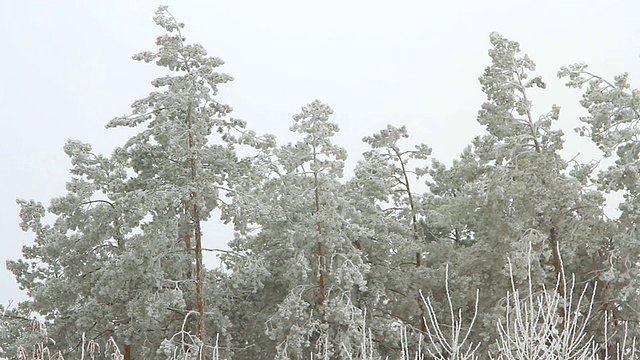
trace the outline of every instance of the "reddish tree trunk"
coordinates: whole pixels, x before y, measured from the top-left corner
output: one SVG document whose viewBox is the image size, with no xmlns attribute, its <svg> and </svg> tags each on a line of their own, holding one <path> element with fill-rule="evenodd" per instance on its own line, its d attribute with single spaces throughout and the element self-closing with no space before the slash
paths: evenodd
<svg viewBox="0 0 640 360">
<path fill-rule="evenodd" d="M 195 228 L 196 277 L 196 291 L 198 315 L 197 336 L 204 344 L 205 339 L 204 318 L 203 282 L 202 246 L 199 214 L 199 210 L 198 206 L 194 204 L 193 211 L 193 217 Z M 202 352 L 199 358 L 204 359 L 204 352 Z"/>
<path fill-rule="evenodd" d="M 559 280 L 559 282 L 557 290 L 560 296 L 564 298 L 566 294 L 566 288 L 565 290 L 566 280 L 564 276 L 564 271 L 562 265 L 561 257 L 559 249 L 558 236 L 557 230 L 554 226 L 550 230 L 550 242 L 552 250 L 553 258 L 553 263 L 556 274 L 556 276 Z"/>
<path fill-rule="evenodd" d="M 195 191 L 191 191 L 192 213 L 192 220 L 194 228 L 195 248 L 196 278 L 196 298 L 198 314 L 197 327 L 197 336 L 201 341 L 204 346 L 205 342 L 204 313 L 203 286 L 203 273 L 201 232 L 198 201 L 197 194 Z M 188 140 L 188 149 L 191 154 L 194 144 L 192 129 L 191 116 L 192 107 L 189 103 L 187 112 Z M 191 181 L 195 184 L 197 177 L 196 158 L 192 153 L 189 162 L 191 173 Z M 199 359 L 204 360 L 204 347 L 199 355 Z M 190 241 L 189 236 L 184 241 Z"/>
</svg>

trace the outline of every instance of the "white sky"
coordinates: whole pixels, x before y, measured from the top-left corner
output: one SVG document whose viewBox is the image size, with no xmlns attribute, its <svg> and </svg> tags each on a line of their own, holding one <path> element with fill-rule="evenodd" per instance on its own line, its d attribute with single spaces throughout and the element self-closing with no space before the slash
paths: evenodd
<svg viewBox="0 0 640 360">
<path fill-rule="evenodd" d="M 629 70 L 632 83 L 638 76 L 640 48 L 639 1 L 623 1 L 523 1 L 507 0 L 423 1 L 329 0 L 312 2 L 299 0 L 193 1 L 164 1 L 179 21 L 185 22 L 188 41 L 203 44 L 210 54 L 226 60 L 221 70 L 236 78 L 234 82 L 221 86 L 219 99 L 235 108 L 233 115 L 248 121 L 250 129 L 277 134 L 281 141 L 293 139 L 287 134 L 292 115 L 316 97 L 334 108 L 334 120 L 342 129 L 335 141 L 349 150 L 351 167 L 366 148 L 359 140 L 389 124 L 407 125 L 413 142 L 424 142 L 434 149 L 434 157 L 447 162 L 457 156 L 469 141 L 483 130 L 474 120 L 484 98 L 477 79 L 490 61 L 488 36 L 492 30 L 521 43 L 521 48 L 537 62 L 539 71 L 549 88 L 535 97 L 537 113 L 546 113 L 553 102 L 562 106 L 560 126 L 567 135 L 567 158 L 581 152 L 583 162 L 598 155 L 589 143 L 581 142 L 571 129 L 579 125 L 579 93 L 565 88 L 555 75 L 560 66 L 575 62 L 587 62 L 593 71 L 608 76 Z M 148 94 L 151 80 L 161 74 L 154 65 L 131 61 L 133 53 L 155 49 L 154 40 L 162 31 L 151 20 L 158 3 L 151 1 L 44 1 L 4 1 L 0 8 L 0 31 L 2 35 L 0 63 L 0 262 L 20 257 L 20 248 L 33 240 L 32 235 L 20 232 L 16 198 L 35 199 L 47 204 L 50 198 L 64 194 L 70 164 L 61 147 L 68 138 L 92 143 L 97 152 L 108 154 L 131 134 L 125 130 L 107 130 L 103 127 L 111 118 L 128 113 L 131 102 Z M 0 303 L 26 299 L 16 286 L 12 274 L 2 267 L 0 271 Z M 204 240 L 207 247 L 222 247 L 231 238 L 231 230 L 208 224 Z M 216 266 L 215 258 L 208 257 L 209 266 Z"/>
</svg>

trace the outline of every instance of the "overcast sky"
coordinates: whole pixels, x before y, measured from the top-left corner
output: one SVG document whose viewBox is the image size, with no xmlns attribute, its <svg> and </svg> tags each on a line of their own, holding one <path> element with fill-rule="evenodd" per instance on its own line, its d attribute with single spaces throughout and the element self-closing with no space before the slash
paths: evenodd
<svg viewBox="0 0 640 360">
<path fill-rule="evenodd" d="M 272 132 L 285 142 L 293 139 L 288 133 L 291 117 L 304 105 L 317 98 L 334 108 L 333 120 L 342 128 L 335 141 L 349 150 L 349 168 L 366 148 L 359 140 L 390 124 L 407 125 L 413 142 L 423 142 L 434 148 L 434 156 L 449 163 L 472 138 L 484 131 L 474 120 L 484 98 L 477 79 L 488 64 L 489 35 L 493 30 L 521 43 L 521 48 L 537 62 L 539 73 L 548 82 L 548 90 L 533 95 L 536 113 L 546 113 L 553 102 L 563 107 L 558 125 L 567 133 L 567 158 L 581 152 L 583 162 L 598 155 L 590 144 L 580 141 L 571 129 L 579 125 L 579 92 L 566 89 L 555 75 L 560 66 L 576 62 L 587 62 L 593 71 L 608 77 L 628 70 L 632 83 L 638 78 L 640 61 L 640 1 L 524 1 L 506 0 L 424 1 L 327 0 L 321 1 L 243 0 L 187 1 L 164 1 L 179 21 L 185 22 L 188 41 L 203 44 L 210 54 L 226 60 L 221 70 L 236 78 L 232 83 L 221 86 L 219 100 L 234 107 L 233 116 L 246 120 L 257 133 Z M 0 175 L 0 262 L 20 257 L 20 247 L 33 241 L 33 235 L 21 232 L 15 198 L 35 199 L 47 204 L 51 197 L 64 195 L 70 163 L 61 148 L 67 139 L 79 139 L 92 144 L 97 152 L 108 154 L 132 133 L 103 127 L 111 118 L 128 113 L 131 102 L 148 94 L 151 80 L 163 73 L 153 65 L 132 61 L 133 53 L 155 49 L 154 40 L 162 31 L 151 19 L 159 3 L 152 1 L 86 1 L 4 0 L 0 9 L 0 49 Z M 25 299 L 8 270 L 0 269 L 0 304 Z M 206 247 L 222 247 L 231 238 L 231 231 L 209 223 L 204 238 Z M 215 258 L 208 257 L 208 266 L 216 266 Z"/>
</svg>

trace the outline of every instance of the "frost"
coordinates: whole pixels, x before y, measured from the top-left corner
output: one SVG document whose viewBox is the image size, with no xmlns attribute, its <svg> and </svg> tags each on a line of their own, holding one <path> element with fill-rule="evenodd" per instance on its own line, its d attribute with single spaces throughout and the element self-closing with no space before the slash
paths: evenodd
<svg viewBox="0 0 640 360">
<path fill-rule="evenodd" d="M 291 117 L 291 142 L 280 145 L 274 135 L 262 135 L 249 129 L 247 121 L 228 116 L 233 107 L 219 102 L 216 95 L 232 77 L 218 71 L 224 61 L 209 55 L 202 45 L 187 43 L 180 23 L 161 5 L 153 19 L 165 31 L 156 40 L 156 49 L 135 54 L 134 60 L 155 64 L 167 73 L 152 81 L 153 92 L 131 103 L 131 114 L 114 117 L 106 127 L 129 127 L 138 132 L 108 155 L 96 154 L 90 144 L 70 139 L 63 147 L 72 164 L 65 194 L 51 199 L 48 207 L 34 200 L 18 200 L 21 229 L 31 232 L 35 241 L 22 249 L 22 258 L 6 264 L 32 299 L 14 309 L 2 309 L 0 351 L 25 358 L 45 358 L 45 353 L 78 348 L 90 357 L 100 354 L 118 360 L 130 352 L 134 358 L 198 359 L 202 350 L 207 358 L 343 358 L 347 359 L 418 358 L 427 353 L 434 358 L 475 359 L 481 352 L 495 359 L 606 358 L 611 346 L 596 354 L 597 344 L 621 345 L 616 354 L 632 354 L 636 344 L 626 343 L 627 335 L 639 336 L 638 327 L 627 327 L 625 321 L 637 317 L 640 299 L 638 224 L 640 220 L 639 136 L 640 90 L 632 88 L 626 72 L 609 80 L 595 74 L 583 63 L 563 67 L 558 75 L 568 78 L 567 86 L 582 89 L 583 123 L 577 130 L 613 161 L 607 169 L 597 169 L 597 160 L 584 164 L 563 157 L 564 133 L 559 127 L 560 105 L 540 110 L 532 100 L 548 87 L 537 72 L 534 60 L 521 52 L 520 44 L 496 33 L 490 35 L 489 63 L 478 80 L 486 97 L 476 119 L 487 131 L 477 136 L 450 165 L 434 159 L 428 144 L 412 143 L 407 126 L 390 125 L 362 139 L 368 147 L 351 174 L 346 166 L 347 150 L 334 142 L 341 127 L 333 120 L 333 108 L 315 99 Z M 219 213 L 223 222 L 233 224 L 235 232 L 228 249 L 211 249 L 208 242 L 222 235 L 203 230 L 205 221 L 215 221 Z M 619 218 L 605 216 L 606 193 L 623 192 Z M 218 270 L 204 267 L 202 252 L 214 251 L 223 263 Z"/>
</svg>

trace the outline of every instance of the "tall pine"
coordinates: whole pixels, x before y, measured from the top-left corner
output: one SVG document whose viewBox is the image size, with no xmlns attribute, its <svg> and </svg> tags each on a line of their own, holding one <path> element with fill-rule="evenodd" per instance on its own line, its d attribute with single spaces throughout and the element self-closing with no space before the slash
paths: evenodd
<svg viewBox="0 0 640 360">
<path fill-rule="evenodd" d="M 289 128 L 303 137 L 299 141 L 271 149 L 254 160 L 254 167 L 262 170 L 259 176 L 247 177 L 246 182 L 233 193 L 237 237 L 232 244 L 233 251 L 253 256 L 253 261 L 231 261 L 231 269 L 246 283 L 246 272 L 261 274 L 261 282 L 251 300 L 261 306 L 249 305 L 266 329 L 257 328 L 255 337 L 247 342 L 267 343 L 258 333 L 265 330 L 270 342 L 270 347 L 276 349 L 276 358 L 290 359 L 309 358 L 312 354 L 334 358 L 347 358 L 350 351 L 359 351 L 363 310 L 359 305 L 362 294 L 367 292 L 366 275 L 369 269 L 362 256 L 359 245 L 364 232 L 348 219 L 354 210 L 346 199 L 345 186 L 337 180 L 342 176 L 346 151 L 332 143 L 331 139 L 339 127 L 330 121 L 331 108 L 317 100 L 303 107 L 301 113 L 294 115 L 294 124 Z M 261 353 L 263 358 L 274 354 Z"/>
<path fill-rule="evenodd" d="M 158 51 L 135 54 L 135 60 L 155 63 L 171 72 L 151 82 L 157 90 L 132 104 L 133 114 L 112 119 L 106 127 L 145 127 L 109 157 L 93 154 L 90 144 L 70 140 L 64 147 L 73 164 L 71 181 L 67 185 L 68 195 L 53 200 L 48 209 L 33 201 L 20 200 L 22 228 L 36 233 L 36 243 L 23 249 L 24 260 L 12 261 L 7 264 L 32 299 L 26 306 L 45 317 L 55 349 L 70 351 L 77 347 L 83 333 L 91 339 L 114 337 L 128 359 L 153 357 L 161 342 L 180 330 L 184 317 L 191 313 L 186 330 L 199 339 L 192 345 L 207 349 L 214 333 L 224 329 L 211 329 L 209 335 L 203 327 L 207 318 L 224 323 L 223 315 L 207 311 L 208 302 L 204 297 L 203 233 L 201 225 L 220 204 L 221 193 L 242 163 L 237 160 L 234 146 L 252 136 L 242 130 L 244 122 L 224 118 L 231 108 L 215 101 L 218 86 L 232 78 L 215 70 L 223 61 L 208 55 L 202 46 L 187 44 L 181 32 L 184 25 L 176 21 L 165 6 L 160 6 L 153 20 L 167 32 L 157 38 Z M 44 225 L 42 219 L 48 213 L 56 217 L 54 225 Z M 214 130 L 221 135 L 215 143 L 210 142 Z"/>
</svg>

